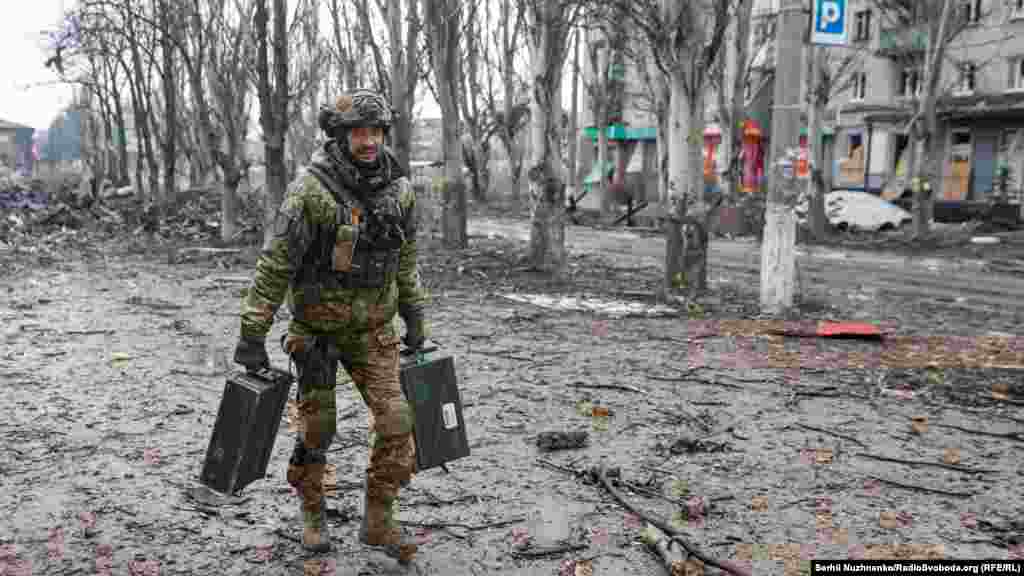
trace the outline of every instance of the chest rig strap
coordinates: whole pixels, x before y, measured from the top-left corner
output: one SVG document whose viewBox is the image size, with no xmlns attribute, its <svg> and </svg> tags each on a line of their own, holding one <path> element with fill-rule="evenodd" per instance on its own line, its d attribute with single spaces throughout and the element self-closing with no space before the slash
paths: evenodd
<svg viewBox="0 0 1024 576">
<path fill-rule="evenodd" d="M 333 259 L 329 258 L 319 263 L 322 272 L 320 276 L 323 289 L 382 288 L 397 277 L 401 242 L 383 242 L 377 241 L 379 231 L 373 228 L 380 224 L 374 213 L 367 209 L 367 205 L 339 183 L 320 167 L 312 164 L 308 169 L 328 190 L 337 203 L 336 226 L 349 224 L 349 207 L 357 207 L 368 217 L 357 224 L 352 221 L 353 233 L 353 251 L 350 272 L 336 272 L 333 267 Z M 332 243 L 330 247 L 320 253 L 330 253 L 336 240 L 336 227 L 333 234 L 322 235 L 323 241 Z"/>
</svg>

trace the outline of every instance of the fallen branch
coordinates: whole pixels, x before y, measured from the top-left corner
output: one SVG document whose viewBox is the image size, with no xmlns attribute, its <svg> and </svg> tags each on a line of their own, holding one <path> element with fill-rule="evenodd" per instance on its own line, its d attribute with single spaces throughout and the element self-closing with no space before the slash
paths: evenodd
<svg viewBox="0 0 1024 576">
<path fill-rule="evenodd" d="M 460 528 L 469 531 L 475 531 L 493 528 L 499 528 L 526 521 L 527 517 L 523 516 L 479 525 L 471 525 L 460 523 L 435 522 L 437 523 L 423 522 L 402 521 L 403 525 L 432 529 L 437 529 Z"/>
<path fill-rule="evenodd" d="M 936 467 L 960 472 L 971 473 L 997 473 L 997 470 L 989 469 L 972 469 L 943 463 L 920 461 L 915 461 L 879 456 L 863 452 L 854 454 L 857 456 L 882 461 L 906 464 L 909 465 L 915 465 Z"/>
<path fill-rule="evenodd" d="M 672 540 L 680 544 L 690 555 L 707 564 L 728 572 L 737 576 L 750 576 L 749 572 L 727 561 L 720 562 L 705 555 L 698 550 L 691 544 L 685 541 L 674 528 L 662 519 L 645 513 L 633 507 L 611 484 L 607 478 L 603 467 L 598 467 L 590 470 L 590 474 L 595 477 L 600 483 L 613 497 L 621 505 L 629 511 L 670 536 Z"/>
<path fill-rule="evenodd" d="M 513 557 L 521 559 L 533 559 L 556 555 L 560 555 L 569 552 L 575 552 L 589 549 L 589 546 L 584 544 L 563 544 L 563 545 L 525 549 L 521 550 L 513 549 L 510 553 Z"/>
<path fill-rule="evenodd" d="M 287 540 L 298 543 L 301 543 L 301 539 L 287 532 L 281 528 L 276 528 L 273 533 L 278 536 Z"/>
<path fill-rule="evenodd" d="M 977 494 L 972 493 L 952 492 L 917 486 L 913 485 L 904 484 L 878 477 L 870 476 L 870 477 L 883 483 L 906 489 L 955 497 L 962 498 L 968 498 L 973 497 Z"/>
<path fill-rule="evenodd" d="M 114 334 L 115 331 L 112 329 L 97 329 L 93 330 L 69 330 L 64 332 L 65 335 L 98 335 L 96 334 L 110 335 Z"/>
<path fill-rule="evenodd" d="M 648 374 L 647 379 L 654 381 L 661 381 L 681 383 L 691 383 L 702 384 L 712 386 L 719 386 L 737 390 L 744 390 L 744 387 L 738 385 L 715 381 L 703 378 L 699 378 L 682 375 L 672 377 L 656 376 Z"/>
<path fill-rule="evenodd" d="M 954 429 L 964 432 L 980 435 L 1014 440 L 1020 442 L 1024 442 L 1024 437 L 1018 433 L 994 433 L 983 431 L 965 428 L 953 425 L 937 424 L 933 426 Z"/>
<path fill-rule="evenodd" d="M 535 358 L 520 356 L 512 354 L 512 351 L 507 350 L 499 351 L 470 350 L 469 353 L 503 358 L 516 361 L 529 362 L 535 361 Z"/>
<path fill-rule="evenodd" d="M 617 384 L 592 384 L 579 381 L 575 381 L 566 385 L 577 388 L 606 389 L 628 391 L 637 393 L 646 394 L 646 392 L 639 388 L 633 386 Z"/>
<path fill-rule="evenodd" d="M 796 423 L 796 426 L 809 430 L 822 433 L 853 442 L 863 447 L 867 447 L 867 445 L 853 437 L 841 434 L 825 429 L 815 427 L 798 423 Z"/>
</svg>

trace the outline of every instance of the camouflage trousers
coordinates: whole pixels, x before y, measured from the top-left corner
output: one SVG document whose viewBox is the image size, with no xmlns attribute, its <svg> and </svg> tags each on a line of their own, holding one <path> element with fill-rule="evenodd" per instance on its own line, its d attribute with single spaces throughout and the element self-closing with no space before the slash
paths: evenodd
<svg viewBox="0 0 1024 576">
<path fill-rule="evenodd" d="M 326 463 L 326 452 L 333 440 L 336 430 L 336 383 L 339 364 L 345 368 L 369 410 L 371 439 L 369 465 L 366 470 L 367 496 L 370 501 L 391 510 L 401 487 L 410 480 L 415 470 L 415 446 L 412 434 L 414 420 L 410 407 L 401 390 L 399 380 L 399 338 L 383 329 L 369 333 L 366 354 L 356 354 L 337 346 L 332 337 L 304 337 L 289 334 L 285 342 L 285 348 L 295 362 L 298 373 L 298 407 L 301 420 L 300 429 L 289 465 L 288 480 L 302 496 L 304 516 L 308 522 L 316 521 L 323 509 L 323 468 Z M 387 524 L 393 525 L 394 519 L 388 513 Z M 366 359 L 362 362 L 352 361 L 353 357 Z"/>
</svg>

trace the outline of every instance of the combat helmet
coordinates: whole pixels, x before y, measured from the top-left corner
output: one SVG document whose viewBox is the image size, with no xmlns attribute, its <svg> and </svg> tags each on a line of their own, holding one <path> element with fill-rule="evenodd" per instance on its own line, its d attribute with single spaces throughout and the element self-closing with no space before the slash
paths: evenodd
<svg viewBox="0 0 1024 576">
<path fill-rule="evenodd" d="M 340 138 L 344 131 L 356 127 L 381 127 L 387 132 L 392 124 L 394 113 L 385 98 L 376 92 L 368 89 L 357 89 L 350 93 L 340 96 L 333 107 L 322 106 L 319 113 L 318 122 L 321 129 L 330 137 Z"/>
</svg>

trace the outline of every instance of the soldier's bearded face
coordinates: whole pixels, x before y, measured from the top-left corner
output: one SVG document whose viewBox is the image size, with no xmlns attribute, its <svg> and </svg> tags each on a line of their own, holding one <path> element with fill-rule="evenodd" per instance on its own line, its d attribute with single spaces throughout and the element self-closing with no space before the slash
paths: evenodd
<svg viewBox="0 0 1024 576">
<path fill-rule="evenodd" d="M 355 159 L 364 162 L 372 162 L 376 160 L 379 147 L 383 144 L 384 138 L 384 130 L 380 127 L 355 127 L 350 130 L 349 135 L 349 149 Z"/>
</svg>

